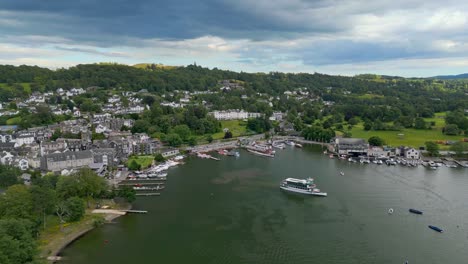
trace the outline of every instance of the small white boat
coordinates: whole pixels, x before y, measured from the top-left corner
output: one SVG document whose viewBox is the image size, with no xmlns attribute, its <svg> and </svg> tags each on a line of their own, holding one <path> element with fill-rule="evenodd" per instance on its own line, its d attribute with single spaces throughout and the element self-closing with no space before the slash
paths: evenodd
<svg viewBox="0 0 468 264">
<path fill-rule="evenodd" d="M 344 172 L 340 172 L 340 175 L 343 176 L 344 176 Z"/>
<path fill-rule="evenodd" d="M 388 210 L 388 214 L 393 214 L 394 211 L 393 208 L 391 208 Z"/>
<path fill-rule="evenodd" d="M 279 143 L 281 144 L 274 144 L 272 145 L 274 148 L 283 149 L 285 148 L 285 144 L 283 143 Z"/>
</svg>

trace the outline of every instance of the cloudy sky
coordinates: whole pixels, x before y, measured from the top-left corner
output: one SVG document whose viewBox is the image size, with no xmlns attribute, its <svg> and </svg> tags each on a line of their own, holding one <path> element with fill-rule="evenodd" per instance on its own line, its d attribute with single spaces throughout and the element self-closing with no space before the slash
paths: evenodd
<svg viewBox="0 0 468 264">
<path fill-rule="evenodd" d="M 80 63 L 113 62 L 132 64 L 143 62 L 152 62 L 173 65 L 186 65 L 195 62 L 200 65 L 240 71 L 255 72 L 261 71 L 310 72 L 350 75 L 362 73 L 374 73 L 407 76 L 428 76 L 468 72 L 468 1 L 436 0 L 362 0 L 356 1 L 344 0 L 153 0 L 4 0 L 0 2 L 0 64 L 22 64 L 46 66 L 51 68 L 66 67 Z"/>
</svg>

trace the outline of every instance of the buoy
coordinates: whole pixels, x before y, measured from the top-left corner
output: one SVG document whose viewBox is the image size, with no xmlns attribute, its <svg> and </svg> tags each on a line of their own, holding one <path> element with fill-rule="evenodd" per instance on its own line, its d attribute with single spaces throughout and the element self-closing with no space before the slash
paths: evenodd
<svg viewBox="0 0 468 264">
<path fill-rule="evenodd" d="M 388 211 L 389 214 L 393 214 L 393 208 L 390 208 Z"/>
</svg>

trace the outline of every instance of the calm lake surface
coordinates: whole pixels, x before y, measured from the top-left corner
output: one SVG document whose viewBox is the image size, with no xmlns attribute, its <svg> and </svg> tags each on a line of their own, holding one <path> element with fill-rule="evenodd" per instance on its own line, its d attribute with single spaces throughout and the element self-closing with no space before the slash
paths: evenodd
<svg viewBox="0 0 468 264">
<path fill-rule="evenodd" d="M 147 215 L 129 215 L 117 219 L 117 224 L 108 224 L 91 232 L 74 243 L 62 253 L 66 260 L 60 263 L 76 264 L 129 263 L 196 263 L 205 264 L 238 263 L 293 264 L 309 263 L 403 263 L 407 260 L 411 263 L 468 263 L 468 169 L 457 169 L 442 167 L 437 170 L 430 170 L 423 167 L 414 168 L 369 164 L 365 165 L 329 158 L 321 153 L 320 147 L 308 146 L 303 149 L 278 150 L 275 159 L 255 156 L 243 151 L 240 158 L 222 157 L 222 161 L 203 160 L 192 157 L 187 159 L 185 165 L 170 169 L 166 188 L 160 197 L 148 197 L 138 198 L 133 209 L 149 210 Z M 328 197 L 303 197 L 282 192 L 279 188 L 280 181 L 287 177 L 305 178 L 310 176 L 314 177 L 319 189 L 328 193 Z M 430 230 L 427 225 L 435 225 L 444 229 L 444 234 Z M 424 215 L 415 215 L 408 212 L 409 207 L 424 211 Z M 387 214 L 389 208 L 395 209 L 392 215 Z"/>
</svg>

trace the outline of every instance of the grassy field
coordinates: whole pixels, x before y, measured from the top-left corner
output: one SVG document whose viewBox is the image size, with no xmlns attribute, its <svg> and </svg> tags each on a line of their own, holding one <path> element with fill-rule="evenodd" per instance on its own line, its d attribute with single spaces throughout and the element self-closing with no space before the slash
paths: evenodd
<svg viewBox="0 0 468 264">
<path fill-rule="evenodd" d="M 363 128 L 363 124 L 361 123 L 353 127 L 351 131 L 352 137 L 362 138 L 367 139 L 372 136 L 376 136 L 380 137 L 385 140 L 386 144 L 392 146 L 398 146 L 402 145 L 416 147 L 424 146 L 426 141 L 448 140 L 455 141 L 460 141 L 464 136 L 450 136 L 442 134 L 442 129 L 445 125 L 444 117 L 446 113 L 437 113 L 435 118 L 425 119 L 428 122 L 434 121 L 436 125 L 431 129 L 426 130 L 410 129 L 404 129 L 400 131 L 365 131 Z M 441 145 L 441 149 L 447 149 L 448 146 Z"/>
<path fill-rule="evenodd" d="M 232 132 L 234 138 L 235 137 L 245 135 L 247 132 L 246 126 L 246 122 L 245 122 L 241 120 L 229 120 L 225 121 L 220 121 L 222 126 L 222 129 L 227 128 Z M 220 132 L 212 135 L 213 139 L 218 140 L 216 139 L 221 139 L 225 136 L 223 131 Z"/>
<path fill-rule="evenodd" d="M 26 93 L 31 94 L 31 83 L 19 83 L 23 88 Z M 6 83 L 0 83 L 0 88 L 3 89 L 12 90 L 13 88 L 8 86 L 8 84 Z"/>
<path fill-rule="evenodd" d="M 384 97 L 383 95 L 371 94 L 365 94 L 357 96 L 358 98 L 363 99 L 381 98 L 385 98 Z"/>
<path fill-rule="evenodd" d="M 6 121 L 6 125 L 17 125 L 21 123 L 22 118 L 19 116 L 11 118 Z"/>
<path fill-rule="evenodd" d="M 137 161 L 136 162 L 141 165 L 141 169 L 144 169 L 150 166 L 151 166 L 152 163 L 154 159 L 154 157 L 149 155 L 147 156 L 134 156 L 130 157 L 127 163 L 128 164 L 129 164 L 133 161 Z"/>
</svg>

